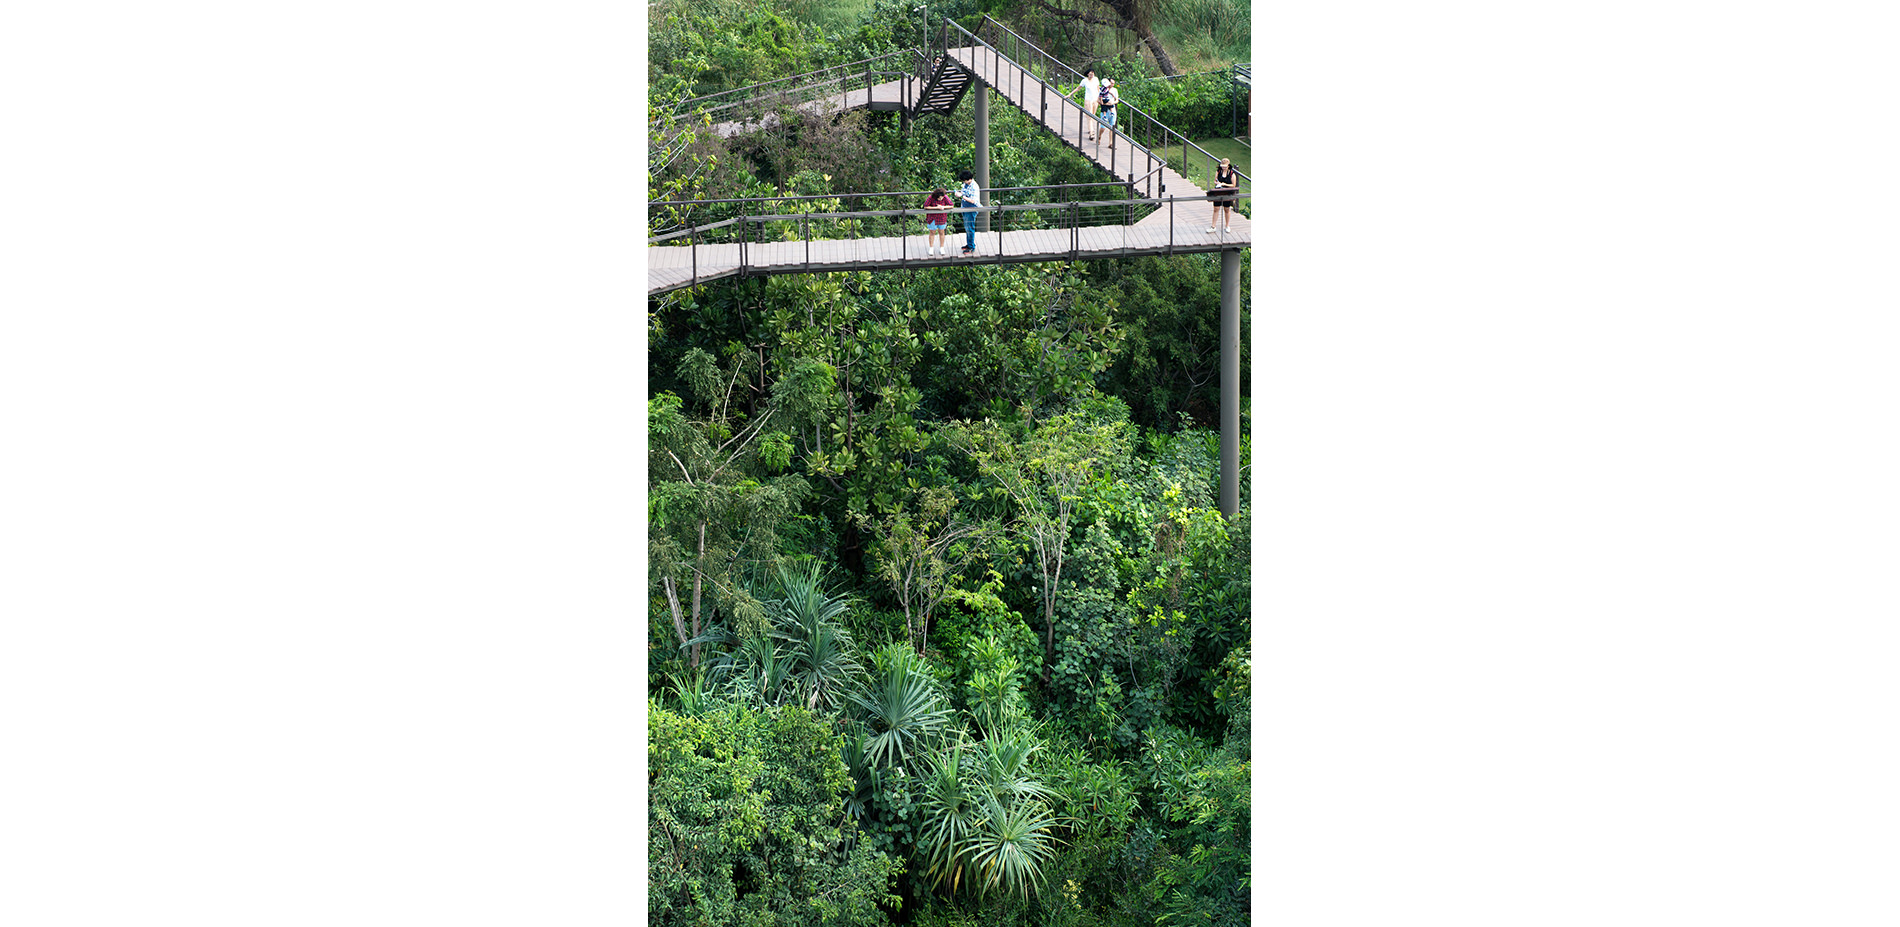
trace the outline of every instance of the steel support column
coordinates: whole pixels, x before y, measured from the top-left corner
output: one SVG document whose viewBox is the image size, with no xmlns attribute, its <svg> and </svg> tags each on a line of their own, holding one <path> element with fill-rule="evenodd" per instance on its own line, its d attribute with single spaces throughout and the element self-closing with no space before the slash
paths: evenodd
<svg viewBox="0 0 1900 927">
<path fill-rule="evenodd" d="M 1233 516 L 1239 509 L 1239 429 L 1240 410 L 1239 387 L 1239 295 L 1241 250 L 1229 249 L 1221 251 L 1221 293 L 1220 418 L 1221 422 L 1220 453 L 1221 476 L 1219 506 L 1223 515 Z"/>
<path fill-rule="evenodd" d="M 976 81 L 973 89 L 975 97 L 974 119 L 975 123 L 975 163 L 974 172 L 983 197 L 987 201 L 991 199 L 989 173 L 989 89 L 980 81 Z M 989 212 L 984 212 L 977 215 L 979 232 L 990 231 Z"/>
</svg>

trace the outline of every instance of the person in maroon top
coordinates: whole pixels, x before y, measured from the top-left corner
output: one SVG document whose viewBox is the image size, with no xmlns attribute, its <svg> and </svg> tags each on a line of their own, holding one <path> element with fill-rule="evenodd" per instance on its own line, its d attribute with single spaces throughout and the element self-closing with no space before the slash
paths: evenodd
<svg viewBox="0 0 1900 927">
<path fill-rule="evenodd" d="M 947 227 L 947 208 L 955 205 L 955 201 L 949 196 L 943 187 L 937 186 L 927 198 L 924 205 L 927 210 L 934 210 L 927 213 L 924 220 L 930 256 L 937 256 L 939 246 L 947 253 L 946 231 Z"/>
</svg>

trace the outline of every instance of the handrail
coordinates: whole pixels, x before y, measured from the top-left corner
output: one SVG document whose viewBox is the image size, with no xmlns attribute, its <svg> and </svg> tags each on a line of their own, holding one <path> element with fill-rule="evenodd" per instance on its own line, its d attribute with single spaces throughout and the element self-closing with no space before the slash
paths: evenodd
<svg viewBox="0 0 1900 927">
<path fill-rule="evenodd" d="M 742 221 L 741 217 L 733 218 L 701 226 L 691 226 L 678 231 L 650 237 L 649 242 L 665 241 L 699 232 L 708 231 L 726 226 Z"/>
<path fill-rule="evenodd" d="M 1186 152 L 1190 148 L 1204 156 L 1210 166 L 1217 162 L 1218 158 L 1191 141 L 1184 135 L 1124 99 L 1119 103 L 1119 108 L 1145 121 L 1151 129 L 1158 129 L 1164 136 L 1164 149 L 1172 147 L 1168 142 L 1169 137 L 1179 140 L 1183 150 L 1183 176 L 1191 179 L 1193 166 Z M 1076 71 L 998 21 L 986 14 L 979 26 L 979 31 L 987 24 L 1009 35 L 1048 62 L 1065 70 L 1079 80 L 1080 76 Z M 1141 145 L 1140 141 L 1125 129 L 1132 129 L 1133 118 L 1129 118 L 1128 125 L 1117 125 L 1117 131 L 1130 138 L 1132 144 Z M 1250 184 L 1252 178 L 1243 173 L 1238 177 Z M 1152 155 L 1154 149 L 1143 145 L 1143 149 Z M 1019 66 L 1027 67 L 1017 61 Z"/>
<path fill-rule="evenodd" d="M 812 271 L 812 242 L 823 240 L 813 235 L 813 224 L 881 217 L 904 217 L 936 211 L 967 213 L 986 212 L 1005 217 L 999 224 L 1007 226 L 1007 215 L 1045 210 L 1054 221 L 1029 227 L 1046 231 L 1069 231 L 1068 251 L 1038 251 L 1036 256 L 1014 255 L 1015 260 L 1070 260 L 1127 254 L 1125 243 L 1122 249 L 1080 248 L 1080 228 L 1122 227 L 1125 236 L 1133 227 L 1114 223 L 1096 224 L 1095 219 L 1105 215 L 1118 215 L 1137 206 L 1165 206 L 1169 214 L 1167 244 L 1155 253 L 1174 254 L 1182 243 L 1176 236 L 1179 204 L 1205 201 L 1203 197 L 1168 196 L 1073 202 L 1053 202 L 936 209 L 916 208 L 843 212 L 747 215 L 717 224 L 741 223 L 742 229 L 737 242 L 715 243 L 702 241 L 696 228 L 649 239 L 656 242 L 691 235 L 691 241 L 687 279 L 660 288 L 665 289 L 701 283 L 699 245 L 737 245 L 738 264 L 720 269 L 718 276 L 734 273 L 744 277 L 754 272 L 752 250 L 762 246 L 803 245 L 804 260 L 776 261 L 761 266 L 766 273 Z M 768 239 L 764 225 L 771 222 L 795 223 L 796 236 Z M 918 235 L 908 230 L 893 236 L 903 243 L 896 258 L 903 262 L 926 256 L 909 252 L 909 245 Z M 1009 258 L 1007 228 L 996 228 L 982 235 L 996 234 L 994 257 Z M 817 264 L 818 269 L 853 266 L 885 259 L 848 258 L 841 262 L 835 259 Z M 1220 248 L 1249 246 L 1223 240 L 1195 239 L 1191 250 L 1204 251 L 1210 243 Z M 747 229 L 756 223 L 761 228 L 756 238 Z M 1083 210 L 1091 211 L 1091 222 L 1082 222 Z M 1239 193 L 1236 197 L 1251 200 L 1250 193 Z M 958 263 L 945 254 L 946 264 Z M 859 227 L 850 226 L 853 239 Z"/>
<path fill-rule="evenodd" d="M 1059 209 L 1156 205 L 1178 199 L 1199 202 L 1207 197 L 1161 197 L 1086 201 L 1072 201 L 972 206 L 948 206 L 940 209 L 919 207 L 884 210 L 747 215 L 743 220 L 749 222 L 792 221 L 808 222 L 812 220 L 895 217 L 937 212 L 964 214 L 987 212 L 1016 212 Z M 680 237 L 687 232 L 674 232 L 648 240 L 657 241 Z M 724 225 L 742 220 L 735 218 L 717 224 Z M 702 230 L 716 226 L 704 226 Z"/>
<path fill-rule="evenodd" d="M 1054 201 L 1019 204 L 997 204 L 974 207 L 964 206 L 948 206 L 940 208 L 910 207 L 896 209 L 831 212 L 768 214 L 751 214 L 695 228 L 702 231 L 738 222 L 755 223 L 782 221 L 808 223 L 813 220 L 844 220 L 862 218 L 907 216 L 934 212 L 957 213 L 998 212 L 1019 212 L 1039 210 L 1073 210 L 1171 204 L 1178 202 L 1205 202 L 1209 195 L 1187 197 L 1141 197 L 1080 201 Z M 648 238 L 650 242 L 675 239 L 687 233 L 682 231 Z M 1232 194 L 1238 199 L 1251 199 L 1252 193 Z"/>
<path fill-rule="evenodd" d="M 1023 44 L 1041 53 L 1052 63 L 1066 70 L 1079 81 L 1082 77 L 1082 74 L 1045 52 L 1033 43 L 1024 38 L 1005 25 L 985 14 L 984 19 L 1016 39 Z"/>
<path fill-rule="evenodd" d="M 754 91 L 776 84 L 852 67 L 903 54 L 906 50 L 899 50 L 848 63 L 829 66 L 817 70 L 775 79 L 747 86 L 681 100 L 674 104 L 675 112 L 692 104 L 720 97 L 750 91 Z"/>
<path fill-rule="evenodd" d="M 905 206 L 904 209 L 875 209 L 853 213 L 788 213 L 784 215 L 745 215 L 716 224 L 657 237 L 649 241 L 664 241 L 692 235 L 692 244 L 684 245 L 690 261 L 679 270 L 688 270 L 688 279 L 662 286 L 660 291 L 701 283 L 699 272 L 699 244 L 733 246 L 733 241 L 718 243 L 703 240 L 697 234 L 708 228 L 739 222 L 742 229 L 736 242 L 739 264 L 721 269 L 716 275 L 784 274 L 788 272 L 812 272 L 811 245 L 822 238 L 813 235 L 813 225 L 830 220 L 860 220 L 877 217 L 910 217 L 939 210 Z M 1176 236 L 1176 226 L 1181 226 L 1178 205 L 1206 199 L 1169 196 L 1164 198 L 1095 199 L 1088 201 L 1050 201 L 1046 203 L 1016 203 L 1012 205 L 987 205 L 983 207 L 946 207 L 946 213 L 997 213 L 1006 227 L 1009 214 L 1045 211 L 1054 220 L 1029 227 L 1046 232 L 1068 232 L 1069 251 L 1038 251 L 1033 255 L 1007 253 L 1007 228 L 997 228 L 983 235 L 996 234 L 996 251 L 991 255 L 1009 260 L 1079 260 L 1093 256 L 1127 255 L 1127 238 L 1121 248 L 1081 250 L 1081 228 L 1086 225 L 1081 218 L 1086 208 L 1094 218 L 1131 211 L 1136 207 L 1167 207 L 1169 214 L 1167 246 L 1149 250 L 1162 255 L 1174 255 L 1183 244 Z M 772 260 L 766 264 L 752 264 L 752 250 L 770 245 L 804 245 L 804 260 L 784 261 L 785 251 L 769 251 L 768 255 L 781 256 L 781 260 Z M 874 264 L 888 258 L 833 258 L 816 266 L 821 270 L 834 267 L 840 270 L 870 262 Z M 1192 251 L 1207 251 L 1209 245 L 1223 249 L 1249 246 L 1226 239 L 1200 239 L 1191 242 Z M 793 222 L 796 232 L 793 237 L 766 237 L 766 222 Z M 905 262 L 926 256 L 910 254 L 910 241 L 919 236 L 907 230 L 895 236 L 903 244 L 896 259 Z M 1122 228 L 1126 237 L 1133 226 L 1121 226 L 1119 222 L 1096 224 L 1091 219 L 1090 228 Z M 959 262 L 946 253 L 941 263 L 952 267 Z M 754 224 L 761 227 L 756 238 L 748 230 Z M 853 238 L 860 226 L 846 226 Z M 1252 194 L 1235 194 L 1237 198 L 1252 199 Z"/>
<path fill-rule="evenodd" d="M 945 17 L 946 35 L 949 28 L 953 28 L 998 58 L 1009 62 L 1025 75 L 1036 82 L 1044 91 L 1045 108 L 1049 90 L 1054 90 L 1060 101 L 1057 106 L 1065 105 L 1077 107 L 1079 119 L 1085 122 L 1088 117 L 1086 107 L 1063 94 L 1059 85 L 1054 86 L 1015 58 L 1007 55 L 987 40 Z M 1166 158 L 1160 156 L 1134 136 L 1118 126 L 1115 132 L 1129 142 L 1130 166 L 1135 154 L 1139 153 L 1150 161 L 1159 161 L 1165 165 Z M 1019 41 L 1046 61 L 1057 65 L 1074 74 L 1072 69 L 985 14 L 979 30 L 986 24 L 994 25 Z M 1117 173 L 1115 156 L 1111 154 L 1109 166 L 1111 173 Z M 1027 102 L 1027 89 L 1019 82 L 1018 90 Z M 1165 194 L 1165 182 L 1161 191 Z"/>
<path fill-rule="evenodd" d="M 650 202 L 648 207 L 667 206 L 687 206 L 834 199 L 908 196 L 919 197 L 929 195 L 933 190 L 914 191 L 852 192 L 823 194 L 698 200 L 667 200 Z M 993 187 L 983 191 L 989 195 L 1034 190 L 1061 190 L 1094 187 L 1107 187 L 1126 188 L 1127 181 L 1103 181 L 1097 182 L 1011 187 Z"/>
</svg>

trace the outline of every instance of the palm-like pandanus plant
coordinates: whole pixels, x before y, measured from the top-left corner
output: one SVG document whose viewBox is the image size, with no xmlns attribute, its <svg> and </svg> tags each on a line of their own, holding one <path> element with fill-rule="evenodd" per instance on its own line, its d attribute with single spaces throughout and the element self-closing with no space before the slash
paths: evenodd
<svg viewBox="0 0 1900 927">
<path fill-rule="evenodd" d="M 730 671 L 726 675 L 725 690 L 729 696 L 739 702 L 759 707 L 783 705 L 795 692 L 795 682 L 792 678 L 793 662 L 772 638 L 762 634 L 743 640 L 729 658 Z"/>
<path fill-rule="evenodd" d="M 1041 869 L 1053 855 L 1055 839 L 1049 833 L 1058 823 L 1047 805 L 1037 799 L 1021 795 L 1008 799 L 993 795 L 985 799 L 979 826 L 963 841 L 962 852 L 981 893 L 999 888 L 1025 897 L 1042 887 Z"/>
<path fill-rule="evenodd" d="M 1042 888 L 1042 869 L 1054 854 L 1056 817 L 1046 801 L 1055 794 L 1032 775 L 1027 760 L 1042 746 L 1033 729 L 1019 724 L 978 744 L 966 744 L 962 739 L 926 760 L 919 776 L 922 794 L 919 806 L 921 821 L 916 849 L 923 862 L 922 870 L 934 887 L 955 893 L 967 885 L 982 893 L 999 890 L 1025 896 Z"/>
<path fill-rule="evenodd" d="M 850 606 L 850 598 L 825 593 L 819 565 L 814 561 L 802 570 L 779 567 L 778 580 L 782 597 L 770 604 L 773 621 L 772 637 L 788 643 L 789 674 L 799 703 L 811 710 L 836 708 L 843 704 L 863 673 L 849 632 L 840 622 Z"/>
<path fill-rule="evenodd" d="M 949 704 L 936 680 L 925 670 L 921 659 L 902 644 L 885 646 L 878 653 L 878 668 L 867 691 L 850 694 L 849 699 L 856 707 L 867 734 L 864 748 L 869 762 L 879 766 L 902 765 L 921 755 L 923 747 L 941 735 L 947 727 L 950 717 Z"/>
<path fill-rule="evenodd" d="M 964 848 L 980 825 L 980 796 L 965 784 L 961 769 L 964 745 L 960 742 L 926 760 L 919 776 L 922 794 L 919 803 L 922 818 L 915 851 L 923 858 L 923 871 L 935 887 L 957 891 L 961 886 L 965 872 Z"/>
</svg>

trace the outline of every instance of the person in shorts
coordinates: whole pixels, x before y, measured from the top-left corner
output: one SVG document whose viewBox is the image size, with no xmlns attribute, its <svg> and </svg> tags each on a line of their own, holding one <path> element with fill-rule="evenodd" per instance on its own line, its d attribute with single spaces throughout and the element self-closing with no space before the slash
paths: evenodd
<svg viewBox="0 0 1900 927">
<path fill-rule="evenodd" d="M 1120 98 L 1116 82 L 1112 79 L 1104 79 L 1100 93 L 1100 108 L 1098 117 L 1103 128 L 1102 133 L 1108 135 L 1111 151 L 1115 146 L 1115 128 L 1117 120 L 1117 108 Z"/>
<path fill-rule="evenodd" d="M 1222 157 L 1214 173 L 1213 186 L 1208 193 L 1213 209 L 1213 214 L 1208 232 L 1215 232 L 1218 225 L 1220 231 L 1227 231 L 1237 199 L 1239 176 L 1237 171 L 1231 166 L 1230 159 Z"/>
<path fill-rule="evenodd" d="M 1083 124 L 1084 136 L 1089 140 L 1093 140 L 1095 136 L 1094 126 L 1099 124 L 1098 112 L 1100 103 L 1100 82 L 1092 68 L 1089 68 L 1077 90 L 1081 95 L 1081 101 L 1088 114 L 1088 118 Z"/>
<path fill-rule="evenodd" d="M 925 201 L 924 206 L 928 211 L 924 220 L 930 256 L 937 256 L 940 246 L 946 256 L 948 252 L 946 237 L 947 229 L 948 208 L 954 206 L 955 202 L 942 186 L 936 186 Z"/>
</svg>

